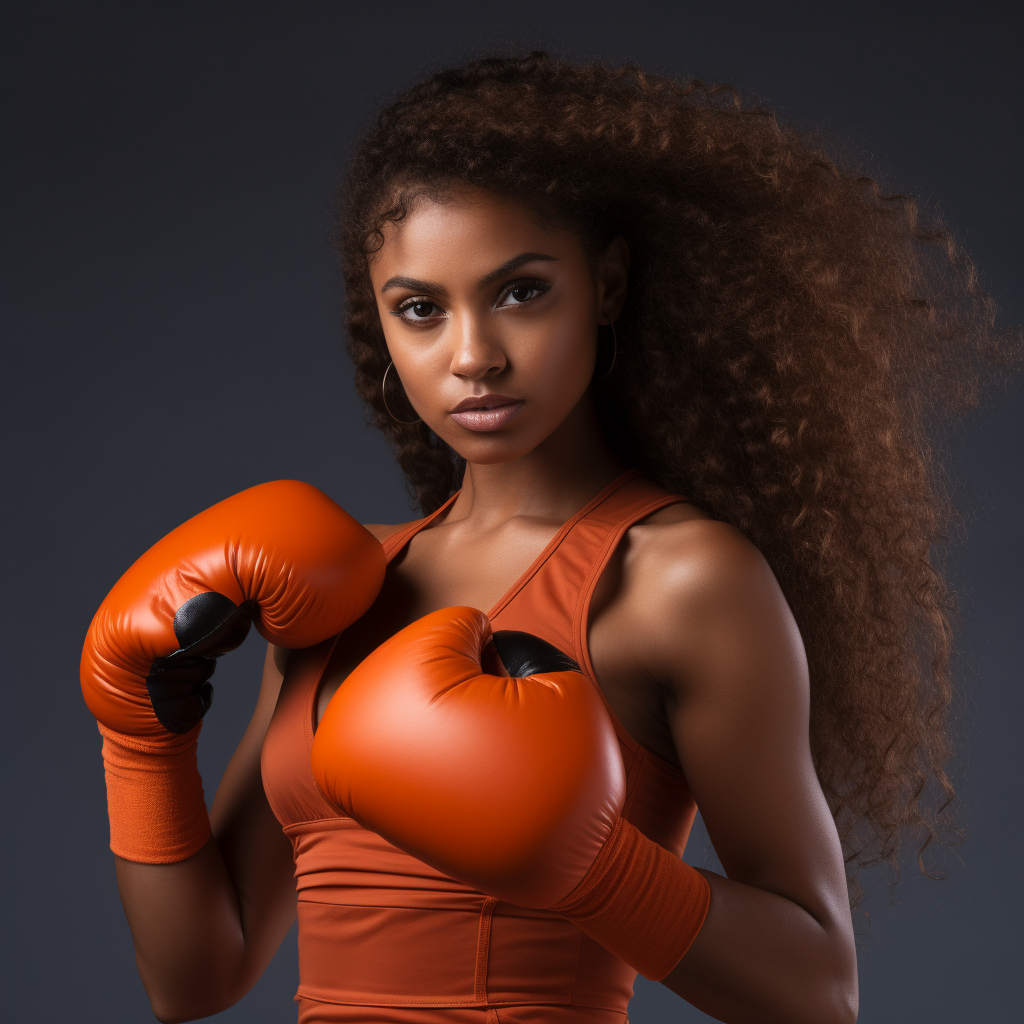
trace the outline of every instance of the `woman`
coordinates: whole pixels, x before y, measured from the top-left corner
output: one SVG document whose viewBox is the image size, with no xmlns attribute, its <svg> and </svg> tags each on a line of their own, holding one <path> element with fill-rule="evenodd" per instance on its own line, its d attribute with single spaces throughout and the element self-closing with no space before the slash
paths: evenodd
<svg viewBox="0 0 1024 1024">
<path fill-rule="evenodd" d="M 572 914 L 519 909 L 433 869 L 338 813 L 317 790 L 308 766 L 314 729 L 351 670 L 398 630 L 434 610 L 458 604 L 488 611 L 493 627 L 531 632 L 576 660 L 604 698 L 621 748 L 629 792 L 622 814 L 650 846 L 681 854 L 697 804 L 727 875 L 699 872 L 710 898 L 705 914 L 665 927 L 651 907 L 635 941 L 683 955 L 650 975 L 721 1021 L 853 1021 L 858 1007 L 851 907 L 858 865 L 896 858 L 904 829 L 928 846 L 948 801 L 949 593 L 929 554 L 951 511 L 935 481 L 924 423 L 973 401 L 985 360 L 1005 361 L 1018 343 L 995 332 L 993 306 L 941 226 L 920 227 L 914 203 L 839 169 L 817 142 L 720 91 L 595 64 L 579 67 L 537 55 L 476 62 L 434 76 L 397 98 L 363 139 L 345 188 L 340 231 L 356 381 L 427 519 L 371 529 L 390 560 L 381 593 L 355 627 L 304 652 L 271 647 L 255 716 L 219 787 L 210 839 L 203 830 L 173 863 L 116 862 L 143 979 L 160 1020 L 191 1020 L 236 1002 L 258 978 L 295 917 L 295 877 L 300 891 L 300 1021 L 623 1021 L 636 967 L 609 952 Z"/>
</svg>

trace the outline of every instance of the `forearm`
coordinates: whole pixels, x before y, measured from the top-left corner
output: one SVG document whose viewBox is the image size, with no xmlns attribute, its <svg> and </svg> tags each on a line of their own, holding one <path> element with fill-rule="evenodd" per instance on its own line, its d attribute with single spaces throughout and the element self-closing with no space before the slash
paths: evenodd
<svg viewBox="0 0 1024 1024">
<path fill-rule="evenodd" d="M 701 929 L 685 956 L 661 982 L 705 1013 L 730 1024 L 853 1024 L 857 1016 L 857 971 L 851 924 L 844 908 L 836 908 L 831 920 L 820 921 L 805 909 L 785 897 L 702 870 L 711 887 L 710 909 Z"/>
<path fill-rule="evenodd" d="M 265 798 L 258 762 L 267 716 L 256 715 L 225 773 L 209 816 L 213 834 L 194 855 L 167 863 L 142 863 L 140 859 L 114 858 L 123 906 L 132 932 L 139 971 L 157 1017 L 162 1020 L 187 1020 L 217 1012 L 239 1000 L 259 977 L 295 919 L 295 895 L 291 847 Z"/>
<path fill-rule="evenodd" d="M 238 900 L 215 839 L 211 838 L 199 852 L 185 860 L 168 864 L 141 864 L 115 857 L 118 887 L 135 946 L 138 969 L 156 1017 L 162 1021 L 190 1020 L 222 1010 L 237 1000 L 245 959 L 245 940 Z"/>
</svg>

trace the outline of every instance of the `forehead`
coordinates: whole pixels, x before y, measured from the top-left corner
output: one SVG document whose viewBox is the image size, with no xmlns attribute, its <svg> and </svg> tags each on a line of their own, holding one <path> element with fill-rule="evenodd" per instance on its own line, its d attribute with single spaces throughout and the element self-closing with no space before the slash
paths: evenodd
<svg viewBox="0 0 1024 1024">
<path fill-rule="evenodd" d="M 477 276 L 520 252 L 541 251 L 560 257 L 571 255 L 574 248 L 582 259 L 582 251 L 572 236 L 562 228 L 546 223 L 538 213 L 504 198 L 473 190 L 462 190 L 439 198 L 420 196 L 411 202 L 408 213 L 401 222 L 384 225 L 384 242 L 370 262 L 371 277 L 377 286 L 394 274 L 437 278 L 442 270 L 450 275 L 463 268 Z"/>
</svg>

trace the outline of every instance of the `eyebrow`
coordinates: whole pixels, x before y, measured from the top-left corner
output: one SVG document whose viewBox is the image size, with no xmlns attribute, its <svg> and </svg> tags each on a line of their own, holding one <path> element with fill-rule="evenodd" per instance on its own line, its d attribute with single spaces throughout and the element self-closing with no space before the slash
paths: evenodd
<svg viewBox="0 0 1024 1024">
<path fill-rule="evenodd" d="M 525 264 L 536 261 L 556 261 L 560 258 L 533 252 L 526 252 L 513 257 L 486 275 L 478 281 L 477 288 L 484 288 L 500 278 L 514 271 Z M 396 276 L 389 279 L 381 288 L 382 293 L 393 288 L 403 288 L 447 296 L 447 289 L 435 283 L 402 276 Z"/>
<path fill-rule="evenodd" d="M 514 257 L 483 277 L 478 282 L 478 288 L 483 288 L 491 284 L 498 279 L 514 271 L 525 264 L 536 261 L 557 261 L 558 258 L 548 255 L 532 252 L 527 252 Z"/>
</svg>

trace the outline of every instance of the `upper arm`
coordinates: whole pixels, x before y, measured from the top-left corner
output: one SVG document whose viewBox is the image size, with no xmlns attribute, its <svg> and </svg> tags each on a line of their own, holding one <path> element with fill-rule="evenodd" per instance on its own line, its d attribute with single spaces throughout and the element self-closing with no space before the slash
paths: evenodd
<svg viewBox="0 0 1024 1024">
<path fill-rule="evenodd" d="M 240 810 L 242 806 L 253 798 L 255 788 L 262 792 L 261 757 L 263 742 L 278 700 L 287 664 L 288 651 L 268 643 L 258 697 L 252 718 L 222 777 L 212 808 L 211 819 L 215 832 Z"/>
<path fill-rule="evenodd" d="M 211 812 L 211 826 L 238 897 L 247 947 L 252 939 L 251 953 L 259 964 L 269 961 L 295 916 L 294 866 L 292 848 L 268 802 L 262 781 L 261 758 L 263 742 L 282 687 L 288 651 L 268 644 L 259 696 L 252 718 L 221 780 Z"/>
<path fill-rule="evenodd" d="M 670 557 L 661 561 L 658 628 L 652 631 L 653 668 L 664 688 L 668 724 L 677 753 L 720 861 L 729 877 L 776 893 L 798 903 L 822 923 L 849 918 L 845 874 L 838 834 L 812 764 L 809 736 L 810 687 L 805 653 L 799 631 L 779 585 L 764 558 L 739 532 L 721 522 L 705 521 L 679 524 Z"/>
</svg>

